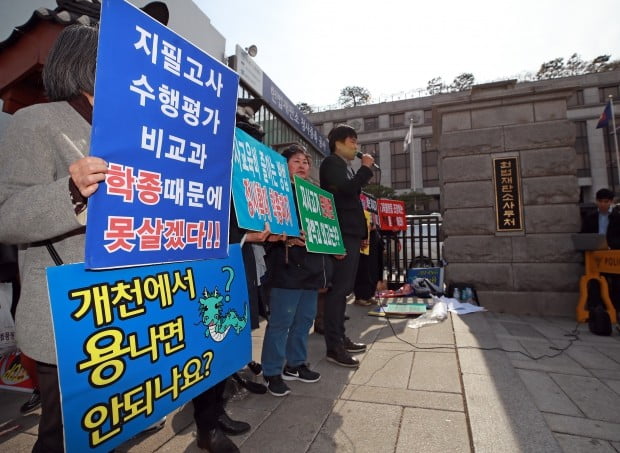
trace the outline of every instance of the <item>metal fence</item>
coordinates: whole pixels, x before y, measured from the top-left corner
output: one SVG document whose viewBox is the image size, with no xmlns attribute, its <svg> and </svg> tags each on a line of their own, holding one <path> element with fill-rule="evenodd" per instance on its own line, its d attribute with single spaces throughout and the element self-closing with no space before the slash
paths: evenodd
<svg viewBox="0 0 620 453">
<path fill-rule="evenodd" d="M 442 234 L 441 235 L 442 218 L 438 215 L 421 216 L 407 216 L 407 230 L 391 233 L 384 233 L 385 248 L 384 257 L 384 280 L 392 287 L 399 286 L 406 281 L 407 270 L 412 267 L 437 267 L 442 265 L 443 257 L 442 253 L 443 249 Z"/>
</svg>

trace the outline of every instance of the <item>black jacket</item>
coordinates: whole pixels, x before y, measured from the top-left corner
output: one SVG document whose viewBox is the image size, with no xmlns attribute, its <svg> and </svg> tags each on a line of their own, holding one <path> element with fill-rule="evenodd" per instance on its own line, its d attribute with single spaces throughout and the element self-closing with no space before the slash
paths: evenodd
<svg viewBox="0 0 620 453">
<path fill-rule="evenodd" d="M 607 243 L 610 249 L 620 249 L 620 211 L 618 207 L 615 207 L 609 215 L 609 222 L 606 234 Z M 598 219 L 597 221 L 597 227 L 598 225 Z"/>
<path fill-rule="evenodd" d="M 599 213 L 598 208 L 594 210 L 586 213 L 583 218 L 581 228 L 581 233 L 598 233 L 598 227 Z"/>
<path fill-rule="evenodd" d="M 349 180 L 347 163 L 342 158 L 335 154 L 331 154 L 322 161 L 320 168 L 320 187 L 328 191 L 333 194 L 338 218 L 342 234 L 362 238 L 367 238 L 367 226 L 365 217 L 363 213 L 363 208 L 359 197 L 363 186 L 369 182 L 373 175 L 372 170 L 365 166 L 361 166 L 353 178 Z"/>
<path fill-rule="evenodd" d="M 265 244 L 266 253 L 265 260 L 267 269 L 263 284 L 269 287 L 292 289 L 302 289 L 311 290 L 329 287 L 331 283 L 332 257 L 321 253 L 309 253 L 304 246 L 286 247 L 283 241 L 272 243 Z"/>
<path fill-rule="evenodd" d="M 297 246 L 287 247 L 283 241 L 267 242 L 265 246 L 265 257 L 266 273 L 262 281 L 263 286 L 288 289 L 299 289 L 312 290 L 326 288 L 331 285 L 332 267 L 332 257 L 321 253 L 309 253 L 304 246 Z M 296 195 L 293 189 L 293 196 L 296 204 Z"/>
</svg>

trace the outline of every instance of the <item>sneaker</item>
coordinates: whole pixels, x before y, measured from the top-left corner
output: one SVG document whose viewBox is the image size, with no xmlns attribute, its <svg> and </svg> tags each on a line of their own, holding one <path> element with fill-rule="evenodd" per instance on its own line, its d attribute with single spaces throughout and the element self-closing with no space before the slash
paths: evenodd
<svg viewBox="0 0 620 453">
<path fill-rule="evenodd" d="M 253 361 L 252 361 L 247 364 L 247 365 L 253 373 L 257 376 L 263 375 L 262 374 L 262 366 L 260 363 Z"/>
<path fill-rule="evenodd" d="M 355 299 L 354 304 L 362 306 L 369 306 L 373 304 L 370 300 L 364 299 Z"/>
<path fill-rule="evenodd" d="M 40 407 L 41 403 L 40 392 L 38 388 L 35 388 L 32 393 L 30 397 L 20 408 L 20 413 L 23 415 L 27 414 L 35 410 Z"/>
<path fill-rule="evenodd" d="M 284 382 L 281 375 L 277 375 L 273 376 L 263 376 L 267 384 L 267 388 L 270 393 L 275 396 L 284 396 L 290 393 L 290 389 Z"/>
<path fill-rule="evenodd" d="M 320 380 L 320 373 L 310 370 L 306 364 L 303 364 L 296 367 L 290 367 L 286 365 L 282 374 L 282 378 L 285 380 L 297 380 L 308 383 L 312 383 L 316 382 Z"/>
<path fill-rule="evenodd" d="M 360 353 L 365 352 L 367 347 L 366 344 L 362 343 L 356 343 L 352 341 L 347 337 L 344 337 L 343 343 L 344 347 L 345 350 L 350 353 Z"/>
<path fill-rule="evenodd" d="M 353 357 L 342 347 L 342 346 L 335 350 L 328 350 L 325 358 L 329 361 L 345 367 L 355 368 L 359 367 L 359 361 Z"/>
</svg>

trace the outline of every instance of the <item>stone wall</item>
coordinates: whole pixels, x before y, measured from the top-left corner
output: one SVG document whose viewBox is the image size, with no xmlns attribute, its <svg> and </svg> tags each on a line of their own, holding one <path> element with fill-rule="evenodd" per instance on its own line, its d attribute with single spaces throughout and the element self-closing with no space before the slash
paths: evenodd
<svg viewBox="0 0 620 453">
<path fill-rule="evenodd" d="M 443 209 L 444 255 L 448 263 L 445 276 L 446 282 L 470 282 L 475 286 L 482 306 L 490 310 L 520 314 L 555 315 L 573 316 L 578 296 L 578 280 L 583 271 L 581 253 L 574 251 L 570 235 L 579 230 L 579 190 L 575 170 L 574 125 L 566 119 L 566 100 L 573 90 L 521 88 L 511 81 L 474 87 L 467 100 L 435 105 L 433 109 L 435 141 L 439 151 Z M 523 231 L 497 232 L 492 158 L 517 156 L 520 162 Z"/>
</svg>

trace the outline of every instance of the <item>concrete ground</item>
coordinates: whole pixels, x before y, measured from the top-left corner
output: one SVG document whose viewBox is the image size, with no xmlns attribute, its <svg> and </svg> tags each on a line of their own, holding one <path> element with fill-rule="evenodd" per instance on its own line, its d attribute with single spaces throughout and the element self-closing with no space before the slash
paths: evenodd
<svg viewBox="0 0 620 453">
<path fill-rule="evenodd" d="M 289 382 L 292 393 L 285 397 L 251 394 L 244 391 L 234 396 L 227 406 L 228 414 L 253 425 L 250 433 L 232 438 L 243 452 L 367 452 L 424 453 L 469 452 L 528 452 L 605 453 L 620 452 L 620 336 L 616 329 L 611 337 L 599 337 L 591 334 L 583 323 L 573 335 L 577 324 L 573 319 L 518 316 L 492 313 L 452 314 L 443 322 L 414 329 L 407 327 L 408 319 L 387 319 L 367 316 L 367 308 L 349 305 L 348 336 L 368 343 L 368 351 L 357 356 L 361 362 L 359 369 L 342 368 L 325 360 L 323 336 L 312 333 L 309 339 L 309 362 L 323 377 L 316 383 Z M 121 452 L 198 452 L 191 403 L 170 414 L 164 429 L 150 435 L 140 435 L 116 449 Z M 18 408 L 29 396 L 23 393 L 0 391 L 0 452 L 30 452 L 37 432 L 38 411 L 21 417 Z M 253 357 L 259 362 L 265 322 L 253 334 Z"/>
</svg>

